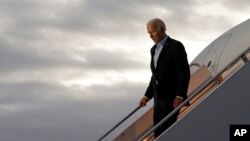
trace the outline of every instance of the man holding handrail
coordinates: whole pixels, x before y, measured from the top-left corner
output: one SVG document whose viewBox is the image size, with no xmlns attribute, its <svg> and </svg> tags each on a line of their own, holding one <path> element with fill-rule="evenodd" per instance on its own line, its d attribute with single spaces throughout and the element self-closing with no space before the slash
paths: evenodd
<svg viewBox="0 0 250 141">
<path fill-rule="evenodd" d="M 150 65 L 152 73 L 151 79 L 148 87 L 143 98 L 140 101 L 139 105 L 141 107 L 145 106 L 148 101 L 152 98 L 154 98 L 154 113 L 153 117 L 155 126 L 158 123 L 165 117 L 175 108 L 179 106 L 187 97 L 187 91 L 190 77 L 190 73 L 188 61 L 186 52 L 184 47 L 182 43 L 169 37 L 166 33 L 166 28 L 165 23 L 160 19 L 156 18 L 151 20 L 147 24 L 147 30 L 151 38 L 155 44 L 151 49 L 151 63 Z M 155 130 L 154 134 L 156 138 L 176 121 L 178 116 L 178 112 L 173 116 L 166 122 L 162 126 Z"/>
</svg>

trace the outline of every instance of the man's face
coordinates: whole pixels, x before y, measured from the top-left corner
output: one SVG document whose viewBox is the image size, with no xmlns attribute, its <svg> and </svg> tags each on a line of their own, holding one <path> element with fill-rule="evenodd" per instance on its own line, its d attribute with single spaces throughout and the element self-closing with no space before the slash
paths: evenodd
<svg viewBox="0 0 250 141">
<path fill-rule="evenodd" d="M 164 36 L 164 29 L 158 28 L 154 27 L 156 26 L 148 25 L 147 28 L 148 34 L 149 32 L 150 38 L 155 42 L 153 43 L 157 43 L 161 41 Z"/>
</svg>

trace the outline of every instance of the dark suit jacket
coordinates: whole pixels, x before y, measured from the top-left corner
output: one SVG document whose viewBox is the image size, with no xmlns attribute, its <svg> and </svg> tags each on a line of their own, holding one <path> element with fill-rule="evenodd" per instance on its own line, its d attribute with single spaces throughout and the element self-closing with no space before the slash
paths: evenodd
<svg viewBox="0 0 250 141">
<path fill-rule="evenodd" d="M 184 47 L 182 43 L 168 37 L 165 44 L 164 45 L 157 62 L 157 68 L 155 69 L 153 58 L 156 46 L 156 45 L 151 48 L 151 66 L 152 76 L 148 87 L 146 91 L 145 96 L 151 99 L 153 97 L 154 97 L 154 101 L 166 101 L 170 103 L 168 104 L 172 104 L 176 96 L 184 97 L 184 101 L 187 97 L 187 92 L 190 76 L 189 63 L 188 65 L 187 55 Z"/>
</svg>

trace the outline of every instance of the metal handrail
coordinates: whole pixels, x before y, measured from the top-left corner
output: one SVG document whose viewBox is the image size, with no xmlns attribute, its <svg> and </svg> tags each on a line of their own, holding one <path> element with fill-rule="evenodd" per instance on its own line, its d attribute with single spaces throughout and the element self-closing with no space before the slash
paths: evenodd
<svg viewBox="0 0 250 141">
<path fill-rule="evenodd" d="M 140 106 L 137 107 L 123 119 L 119 122 L 112 128 L 108 131 L 101 137 L 96 141 L 101 141 L 102 140 L 115 129 L 126 120 L 138 110 L 140 109 Z"/>
<path fill-rule="evenodd" d="M 204 87 L 208 86 L 218 78 L 224 72 L 230 68 L 234 65 L 240 60 L 243 60 L 245 62 L 244 58 L 247 58 L 245 57 L 250 51 L 250 47 L 248 47 L 245 51 L 236 57 L 236 59 L 232 60 L 230 64 L 225 67 L 214 77 L 210 78 L 207 80 L 192 92 L 190 96 L 183 102 L 170 113 L 163 119 L 160 122 L 150 129 L 137 139 L 137 141 L 141 141 L 152 133 L 161 126 L 170 118 L 184 106 L 189 103 L 190 100 L 192 99 L 201 92 L 204 88 Z"/>
</svg>

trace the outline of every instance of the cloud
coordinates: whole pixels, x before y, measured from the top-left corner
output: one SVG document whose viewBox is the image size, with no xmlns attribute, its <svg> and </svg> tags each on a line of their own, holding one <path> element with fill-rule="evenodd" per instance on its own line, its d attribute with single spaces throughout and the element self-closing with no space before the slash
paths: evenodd
<svg viewBox="0 0 250 141">
<path fill-rule="evenodd" d="M 110 116 L 108 115 L 115 115 L 121 118 L 130 111 L 125 108 L 129 103 L 131 109 L 137 106 L 138 102 L 135 98 L 137 99 L 141 96 L 145 86 L 144 84 L 127 82 L 120 83 L 112 87 L 102 85 L 98 85 L 89 87 L 84 91 L 68 88 L 56 83 L 34 81 L 32 82 L 8 83 L 0 83 L 0 89 L 1 93 L 0 97 L 1 101 L 0 107 L 1 111 L 0 116 L 1 124 L 0 140 L 25 141 L 23 140 L 30 141 L 35 140 L 39 141 L 45 140 L 50 141 L 62 139 L 62 140 L 66 140 L 70 139 L 76 141 L 86 139 L 90 141 L 97 139 L 97 132 L 102 132 L 106 129 L 102 126 L 109 126 L 115 124 L 116 121 L 109 120 Z M 98 99 L 90 100 L 78 97 L 88 97 L 92 95 L 103 97 Z M 115 105 L 119 105 L 119 109 L 107 103 L 112 103 Z M 118 100 L 122 97 L 122 101 Z"/>
<path fill-rule="evenodd" d="M 42 52 L 32 49 L 32 47 L 23 45 L 19 45 L 15 43 L 7 43 L 3 41 L 0 45 L 1 45 L 0 52 L 0 56 L 1 72 L 8 72 L 24 70 L 37 70 L 48 67 L 51 67 L 56 64 L 59 65 L 63 63 L 66 64 L 74 63 L 72 61 L 65 59 L 61 59 L 56 57 L 44 55 L 43 57 Z"/>
<path fill-rule="evenodd" d="M 72 53 L 71 55 L 75 56 L 75 58 L 69 58 L 68 54 L 64 53 L 64 51 L 61 52 L 49 51 L 49 48 L 42 50 L 31 50 L 32 46 L 28 47 L 20 46 L 19 47 L 15 44 L 13 45 L 2 42 L 0 52 L 0 57 L 1 71 L 9 71 L 13 70 L 14 71 L 26 69 L 32 69 L 34 70 L 51 68 L 62 67 L 64 66 L 65 68 L 69 67 L 73 67 L 91 69 L 119 69 L 138 68 L 146 66 L 137 60 L 132 60 L 134 59 L 129 58 L 130 55 L 126 53 L 99 49 L 89 49 L 89 50 Z M 57 53 L 57 56 L 54 55 Z"/>
<path fill-rule="evenodd" d="M 249 7 L 249 1 L 245 0 L 240 0 L 236 2 L 237 1 L 232 0 L 226 1 L 228 0 L 222 0 L 222 3 L 230 9 L 233 9 L 234 12 L 241 12 L 249 9 L 250 5 Z"/>
</svg>

